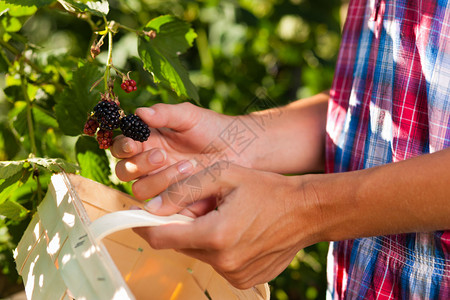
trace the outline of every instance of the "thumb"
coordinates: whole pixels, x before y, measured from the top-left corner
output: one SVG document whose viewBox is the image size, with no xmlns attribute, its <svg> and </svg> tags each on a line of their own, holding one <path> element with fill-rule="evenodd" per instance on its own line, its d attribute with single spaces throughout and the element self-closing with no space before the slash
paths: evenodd
<svg viewBox="0 0 450 300">
<path fill-rule="evenodd" d="M 175 213 L 179 213 L 188 207 L 204 199 L 202 184 L 198 179 L 197 175 L 195 174 L 175 182 L 168 186 L 168 188 L 159 195 L 153 198 L 150 202 L 146 203 L 145 208 L 147 210 L 151 213 L 158 215 L 170 215 Z"/>
<path fill-rule="evenodd" d="M 185 131 L 190 129 L 196 125 L 200 117 L 200 108 L 188 102 L 177 104 L 164 104 L 160 103 L 156 104 L 151 107 L 141 108 L 136 109 L 136 114 L 146 123 L 153 128 L 158 128 L 165 127 L 177 131 Z"/>
<path fill-rule="evenodd" d="M 188 177 L 174 183 L 158 196 L 153 199 L 145 205 L 145 209 L 152 213 L 159 215 L 170 215 L 184 210 L 185 208 L 204 200 L 208 205 L 208 209 L 211 210 L 211 204 L 216 208 L 222 197 L 225 197 L 229 192 L 235 188 L 238 176 L 231 169 L 235 169 L 230 167 L 226 170 L 221 161 Z M 211 180 L 211 175 L 214 171 L 214 168 L 223 168 L 220 175 Z"/>
</svg>

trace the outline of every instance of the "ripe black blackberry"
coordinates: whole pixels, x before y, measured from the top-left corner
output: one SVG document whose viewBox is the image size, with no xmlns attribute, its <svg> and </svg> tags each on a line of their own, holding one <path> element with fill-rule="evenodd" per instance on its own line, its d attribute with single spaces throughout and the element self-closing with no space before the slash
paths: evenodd
<svg viewBox="0 0 450 300">
<path fill-rule="evenodd" d="M 107 130 L 113 130 L 119 127 L 120 123 L 120 109 L 115 101 L 101 100 L 94 108 L 94 117 L 98 120 L 100 129 Z"/>
<path fill-rule="evenodd" d="M 120 122 L 120 128 L 122 132 L 125 136 L 137 141 L 143 142 L 147 140 L 150 134 L 150 130 L 147 124 L 144 123 L 141 118 L 134 114 L 130 114 L 122 118 Z"/>
</svg>

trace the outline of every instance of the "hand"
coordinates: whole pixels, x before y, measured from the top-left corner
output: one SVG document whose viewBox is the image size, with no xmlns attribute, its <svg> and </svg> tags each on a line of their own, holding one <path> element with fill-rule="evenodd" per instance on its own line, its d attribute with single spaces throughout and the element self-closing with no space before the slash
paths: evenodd
<svg viewBox="0 0 450 300">
<path fill-rule="evenodd" d="M 178 168 L 185 173 L 193 171 L 195 166 L 199 168 L 208 166 L 219 159 L 229 160 L 246 167 L 250 164 L 248 156 L 242 155 L 238 156 L 225 144 L 219 138 L 222 131 L 233 122 L 236 118 L 219 114 L 212 111 L 195 106 L 189 103 L 183 103 L 174 105 L 162 104 L 157 104 L 149 108 L 138 108 L 135 113 L 152 128 L 150 138 L 144 143 L 137 142 L 122 135 L 114 140 L 111 150 L 112 155 L 123 160 L 116 165 L 116 173 L 119 179 L 125 181 L 140 179 L 133 186 L 133 192 L 136 198 L 143 200 L 153 197 L 166 189 L 170 182 L 174 181 L 170 175 L 166 172 L 167 177 L 155 182 L 153 175 L 178 162 Z"/>
<path fill-rule="evenodd" d="M 146 209 L 155 214 L 168 215 L 189 210 L 192 216 L 197 216 L 193 222 L 134 229 L 154 248 L 159 249 L 172 248 L 212 265 L 215 270 L 237 288 L 245 289 L 272 279 L 285 269 L 300 249 L 319 241 L 317 230 L 319 212 L 317 208 L 313 189 L 304 190 L 303 176 L 295 176 L 287 177 L 273 173 L 254 170 L 224 162 L 219 162 L 174 184 L 147 204 Z M 163 172 L 175 172 L 169 168 Z"/>
</svg>

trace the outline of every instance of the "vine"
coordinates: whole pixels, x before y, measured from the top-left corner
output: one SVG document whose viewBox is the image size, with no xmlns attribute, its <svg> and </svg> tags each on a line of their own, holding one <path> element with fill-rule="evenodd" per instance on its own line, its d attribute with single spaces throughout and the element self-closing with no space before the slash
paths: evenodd
<svg viewBox="0 0 450 300">
<path fill-rule="evenodd" d="M 196 34 L 189 24 L 171 15 L 162 15 L 149 20 L 138 28 L 133 28 L 108 18 L 109 4 L 107 0 L 93 1 L 71 0 L 0 0 L 0 72 L 6 74 L 4 90 L 7 101 L 0 104 L 8 110 L 8 119 L 1 119 L 0 143 L 8 144 L 8 150 L 0 151 L 0 229 L 6 232 L 7 242 L 0 244 L 0 256 L 7 257 L 0 260 L 0 267 L 15 280 L 19 280 L 14 269 L 12 250 L 16 245 L 21 233 L 45 195 L 51 174 L 62 171 L 79 174 L 107 185 L 126 191 L 130 191 L 130 185 L 114 180 L 110 167 L 110 156 L 105 150 L 110 146 L 113 136 L 122 133 L 140 141 L 145 141 L 150 133 L 148 126 L 132 113 L 127 115 L 120 105 L 124 103 L 128 110 L 135 108 L 134 99 L 143 97 L 146 93 L 166 91 L 181 100 L 198 101 L 198 94 L 178 56 L 192 46 Z M 45 46 L 33 44 L 25 33 L 27 24 L 36 19 L 41 11 L 48 13 L 54 11 L 63 12 L 65 18 L 84 22 L 92 31 L 86 52 L 88 57 L 74 56 L 69 53 L 49 54 L 45 52 Z M 138 64 L 124 71 L 127 66 L 117 67 L 113 61 L 115 36 L 127 33 L 134 35 L 137 41 Z M 121 91 L 113 84 L 119 80 Z M 126 96 L 133 91 L 133 97 Z M 126 100 L 119 102 L 119 96 Z"/>
</svg>

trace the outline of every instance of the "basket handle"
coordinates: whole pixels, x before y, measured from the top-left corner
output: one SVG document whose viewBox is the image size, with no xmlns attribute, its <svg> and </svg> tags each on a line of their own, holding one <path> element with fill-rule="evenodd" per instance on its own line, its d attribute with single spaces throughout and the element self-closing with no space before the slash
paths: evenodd
<svg viewBox="0 0 450 300">
<path fill-rule="evenodd" d="M 193 219 L 184 215 L 176 214 L 169 216 L 160 216 L 154 215 L 144 210 L 124 210 L 122 211 L 118 211 L 106 214 L 92 222 L 89 226 L 91 232 L 97 242 L 101 241 L 105 237 L 115 232 L 131 228 L 138 227 L 157 226 L 171 223 L 188 222 L 193 221 Z"/>
</svg>

